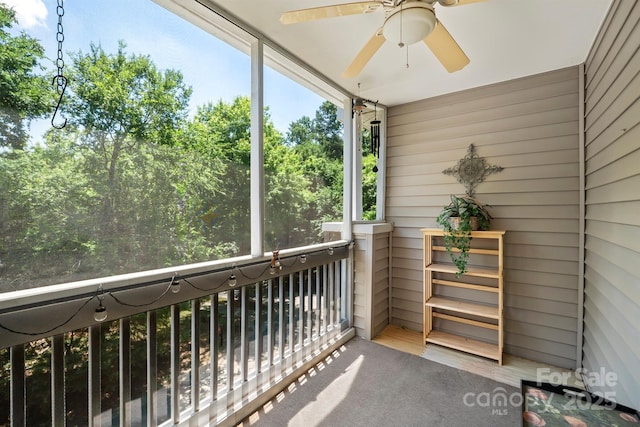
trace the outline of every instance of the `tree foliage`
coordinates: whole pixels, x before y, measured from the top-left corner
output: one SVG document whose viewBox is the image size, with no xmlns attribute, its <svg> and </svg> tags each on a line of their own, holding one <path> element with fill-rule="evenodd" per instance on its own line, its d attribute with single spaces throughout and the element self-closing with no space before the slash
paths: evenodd
<svg viewBox="0 0 640 427">
<path fill-rule="evenodd" d="M 8 31 L 16 23 L 15 12 L 0 2 L 0 147 L 10 147 L 16 149 L 24 148 L 28 139 L 27 127 L 30 120 L 45 115 L 51 111 L 52 91 L 49 81 L 44 75 L 39 74 L 43 69 L 39 62 L 44 58 L 44 49 L 37 40 L 22 32 L 16 36 L 10 35 Z"/>
</svg>

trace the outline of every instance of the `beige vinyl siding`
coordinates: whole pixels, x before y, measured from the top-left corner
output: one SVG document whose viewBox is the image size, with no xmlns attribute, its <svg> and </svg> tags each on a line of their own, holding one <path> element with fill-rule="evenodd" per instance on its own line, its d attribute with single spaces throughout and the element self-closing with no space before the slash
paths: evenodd
<svg viewBox="0 0 640 427">
<path fill-rule="evenodd" d="M 622 403 L 640 409 L 640 75 L 640 4 L 635 1 L 615 1 L 596 40 L 585 65 L 585 191 L 586 218 L 585 231 L 585 288 L 583 365 L 587 370 L 598 372 L 603 370 L 617 374 L 616 383 L 591 387 Z"/>
<path fill-rule="evenodd" d="M 372 297 L 373 298 L 372 305 L 373 309 L 372 318 L 372 337 L 378 335 L 389 323 L 389 262 L 390 258 L 389 241 L 389 234 L 383 234 L 381 235 L 375 235 L 374 247 L 375 251 L 375 258 L 372 284 L 373 288 Z"/>
<path fill-rule="evenodd" d="M 578 66 L 393 107 L 388 110 L 387 187 L 387 220 L 394 223 L 393 242 L 393 275 L 392 323 L 422 331 L 422 253 L 420 228 L 437 227 L 435 219 L 452 194 L 464 194 L 464 187 L 452 177 L 441 173 L 465 155 L 469 144 L 475 144 L 479 156 L 486 158 L 488 163 L 505 167 L 502 172 L 491 175 L 477 187 L 477 197 L 483 202 L 492 205 L 492 229 L 505 229 L 505 352 L 511 354 L 564 367 L 575 367 L 577 335 L 580 185 L 579 173 L 579 81 Z M 472 336 L 472 330 L 460 332 Z"/>
<path fill-rule="evenodd" d="M 390 224 L 370 224 L 362 223 L 355 225 L 354 236 L 355 241 L 354 254 L 354 325 L 357 335 L 369 339 L 373 338 L 389 324 L 389 264 L 390 258 L 389 235 L 392 228 Z"/>
</svg>

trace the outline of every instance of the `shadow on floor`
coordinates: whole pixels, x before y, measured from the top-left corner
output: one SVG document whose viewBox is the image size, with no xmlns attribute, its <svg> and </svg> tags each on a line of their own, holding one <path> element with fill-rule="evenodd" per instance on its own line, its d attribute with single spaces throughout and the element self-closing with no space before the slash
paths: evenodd
<svg viewBox="0 0 640 427">
<path fill-rule="evenodd" d="M 468 372 L 459 370 L 356 337 L 351 340 L 305 374 L 258 411 L 243 421 L 239 426 L 349 426 L 389 426 L 393 427 L 416 426 L 484 426 L 491 427 L 521 425 L 520 390 Z"/>
</svg>

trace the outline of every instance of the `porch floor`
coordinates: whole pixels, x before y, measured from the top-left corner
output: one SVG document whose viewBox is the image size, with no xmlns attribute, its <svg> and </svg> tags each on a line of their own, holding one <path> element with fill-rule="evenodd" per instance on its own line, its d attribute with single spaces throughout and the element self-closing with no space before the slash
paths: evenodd
<svg viewBox="0 0 640 427">
<path fill-rule="evenodd" d="M 462 392 L 486 390 L 492 392 L 519 393 L 521 379 L 537 380 L 537 369 L 548 368 L 547 375 L 567 373 L 567 384 L 577 386 L 576 375 L 571 371 L 505 354 L 504 363 L 501 367 L 494 361 L 431 344 L 426 348 L 422 341 L 422 333 L 391 325 L 370 341 L 355 337 L 288 386 L 273 399 L 237 425 L 241 427 L 284 426 L 297 427 L 346 425 L 357 426 L 384 425 L 395 423 L 399 425 L 467 425 L 472 418 L 474 425 L 492 427 L 516 425 L 520 418 L 518 409 L 496 413 L 487 408 L 478 408 L 474 411 L 462 404 Z M 463 387 L 456 391 L 452 385 L 460 378 Z M 418 363 L 420 359 L 436 362 L 424 364 Z M 382 350 L 383 346 L 396 351 Z"/>
<path fill-rule="evenodd" d="M 396 325 L 389 325 L 379 334 L 372 341 L 400 351 L 417 355 L 429 360 L 479 375 L 519 388 L 521 379 L 537 381 L 539 371 L 542 378 L 567 378 L 566 385 L 583 388 L 584 386 L 574 371 L 538 362 L 507 354 L 504 355 L 503 365 L 499 366 L 496 361 L 487 359 L 433 344 L 424 345 L 422 332 L 413 331 Z"/>
</svg>

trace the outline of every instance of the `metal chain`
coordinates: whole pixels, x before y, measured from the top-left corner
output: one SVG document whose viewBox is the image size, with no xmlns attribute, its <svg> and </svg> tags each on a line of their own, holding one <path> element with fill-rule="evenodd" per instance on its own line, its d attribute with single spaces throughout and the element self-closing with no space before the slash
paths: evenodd
<svg viewBox="0 0 640 427">
<path fill-rule="evenodd" d="M 57 11 L 58 18 L 57 31 L 56 39 L 58 43 L 58 47 L 56 64 L 58 71 L 58 80 L 57 84 L 58 88 L 58 94 L 60 94 L 63 88 L 62 79 L 59 78 L 63 76 L 64 63 L 63 54 L 64 29 L 63 28 L 62 19 L 64 15 L 64 9 L 63 0 L 58 0 Z"/>
<path fill-rule="evenodd" d="M 54 128 L 61 129 L 66 126 L 67 121 L 65 118 L 63 123 L 56 125 L 54 122 L 55 117 L 60 107 L 67 83 L 67 79 L 63 74 L 64 65 L 63 52 L 64 30 L 62 22 L 62 19 L 64 15 L 64 7 L 63 0 L 57 0 L 57 13 L 58 19 L 56 39 L 58 43 L 57 60 L 56 58 L 57 74 L 53 80 L 53 84 L 56 85 L 56 89 L 58 96 L 58 100 L 51 123 Z"/>
</svg>

